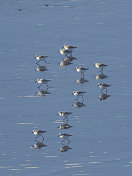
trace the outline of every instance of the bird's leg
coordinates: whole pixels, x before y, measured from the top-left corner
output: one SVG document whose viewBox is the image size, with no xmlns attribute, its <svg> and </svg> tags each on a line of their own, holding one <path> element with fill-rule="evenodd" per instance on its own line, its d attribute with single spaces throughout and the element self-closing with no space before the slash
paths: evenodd
<svg viewBox="0 0 132 176">
<path fill-rule="evenodd" d="M 84 73 L 83 71 L 82 76 L 84 79 Z"/>
<path fill-rule="evenodd" d="M 79 96 L 77 96 L 76 100 L 78 101 Z"/>
<path fill-rule="evenodd" d="M 108 89 L 106 87 L 106 95 L 108 93 Z"/>
<path fill-rule="evenodd" d="M 48 64 L 46 60 L 44 59 L 43 58 L 44 62 Z"/>
<path fill-rule="evenodd" d="M 41 84 L 37 87 L 40 89 L 41 85 Z"/>
<path fill-rule="evenodd" d="M 48 88 L 52 88 L 50 86 L 49 87 L 47 82 L 46 85 Z"/>
<path fill-rule="evenodd" d="M 44 141 L 44 137 L 41 135 L 42 139 L 42 143 Z"/>
<path fill-rule="evenodd" d="M 65 141 L 64 138 L 61 142 L 62 145 L 64 145 L 63 142 Z"/>
<path fill-rule="evenodd" d="M 70 144 L 71 141 L 68 139 L 66 140 L 68 141 L 67 145 Z"/>
</svg>

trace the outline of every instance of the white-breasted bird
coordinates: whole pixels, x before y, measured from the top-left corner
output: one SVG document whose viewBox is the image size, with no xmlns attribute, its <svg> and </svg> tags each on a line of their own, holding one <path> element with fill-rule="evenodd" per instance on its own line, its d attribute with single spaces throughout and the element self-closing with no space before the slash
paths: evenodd
<svg viewBox="0 0 132 176">
<path fill-rule="evenodd" d="M 107 88 L 111 86 L 111 85 L 103 83 L 98 83 L 97 87 L 101 88 L 101 91 L 105 89 L 107 93 Z"/>
<path fill-rule="evenodd" d="M 32 133 L 37 137 L 42 136 L 43 138 L 42 134 L 48 131 L 38 130 L 33 130 Z"/>
<path fill-rule="evenodd" d="M 64 45 L 64 49 L 67 50 L 73 51 L 76 47 L 77 48 L 76 46 L 66 45 Z"/>
<path fill-rule="evenodd" d="M 81 73 L 83 76 L 84 78 L 84 73 L 87 69 L 88 71 L 88 68 L 80 67 L 76 67 L 75 69 L 76 71 Z"/>
<path fill-rule="evenodd" d="M 59 137 L 62 139 L 67 139 L 72 136 L 72 135 L 65 133 L 59 133 L 59 134 L 58 138 Z"/>
<path fill-rule="evenodd" d="M 35 58 L 36 58 L 38 62 L 37 63 L 41 61 L 43 61 L 47 63 L 45 59 L 49 56 L 36 55 Z"/>
<path fill-rule="evenodd" d="M 67 55 L 72 53 L 70 52 L 72 51 L 64 49 L 60 49 L 60 54 L 67 56 Z"/>
<path fill-rule="evenodd" d="M 60 111 L 56 114 L 58 115 L 65 118 L 69 115 L 73 113 L 72 112 L 68 112 Z"/>
<path fill-rule="evenodd" d="M 103 72 L 103 68 L 107 66 L 108 66 L 108 65 L 101 63 L 95 63 L 94 65 L 95 67 L 100 69 L 101 71 L 102 72 Z"/>
<path fill-rule="evenodd" d="M 39 89 L 42 84 L 46 84 L 47 86 L 48 87 L 49 87 L 48 84 L 48 82 L 52 81 L 50 80 L 49 80 L 41 78 L 42 79 L 37 79 L 36 82 L 41 85 L 38 87 Z"/>
<path fill-rule="evenodd" d="M 76 95 L 78 100 L 79 96 L 82 96 L 82 99 L 85 92 L 86 94 L 86 91 L 75 91 L 72 93 L 75 97 Z"/>
</svg>

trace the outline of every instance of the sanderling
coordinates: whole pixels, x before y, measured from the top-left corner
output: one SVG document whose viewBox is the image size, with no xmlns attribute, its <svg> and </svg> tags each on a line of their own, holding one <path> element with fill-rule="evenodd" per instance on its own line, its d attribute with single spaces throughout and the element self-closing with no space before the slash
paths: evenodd
<svg viewBox="0 0 132 176">
<path fill-rule="evenodd" d="M 48 145 L 43 144 L 43 143 L 38 141 L 38 142 L 35 143 L 32 147 L 35 149 L 39 149 Z"/>
<path fill-rule="evenodd" d="M 71 147 L 64 145 L 59 149 L 61 153 L 62 152 L 65 152 L 69 150 L 69 149 L 73 149 Z"/>
<path fill-rule="evenodd" d="M 72 64 L 74 64 L 66 60 L 62 60 L 64 61 L 61 61 L 59 65 L 61 66 L 59 67 L 67 66 Z"/>
<path fill-rule="evenodd" d="M 59 115 L 60 115 L 60 116 L 65 118 L 69 116 L 68 115 L 72 114 L 72 112 L 66 112 L 60 111 L 56 114 Z"/>
<path fill-rule="evenodd" d="M 47 86 L 48 88 L 49 86 L 48 87 L 48 82 L 49 82 L 52 80 L 42 79 L 37 79 L 36 82 L 41 85 L 37 87 L 40 88 L 40 87 L 42 84 L 46 84 Z"/>
<path fill-rule="evenodd" d="M 64 45 L 64 49 L 67 50 L 73 51 L 73 49 L 77 48 L 77 47 L 69 45 Z"/>
<path fill-rule="evenodd" d="M 60 49 L 60 54 L 67 56 L 67 55 L 72 53 L 70 52 L 72 51 L 64 49 Z"/>
<path fill-rule="evenodd" d="M 44 66 L 38 66 L 35 71 L 38 72 L 48 71 L 48 69 Z"/>
<path fill-rule="evenodd" d="M 61 124 L 58 128 L 60 129 L 58 130 L 67 129 L 68 129 L 72 127 L 72 126 L 66 123 Z"/>
<path fill-rule="evenodd" d="M 59 137 L 62 139 L 68 139 L 71 135 L 72 137 L 72 135 L 65 133 L 59 133 L 59 134 L 58 138 Z"/>
<path fill-rule="evenodd" d="M 112 95 L 104 94 L 105 93 L 101 94 L 98 98 L 100 101 L 104 100 L 111 96 Z"/>
<path fill-rule="evenodd" d="M 88 82 L 88 80 L 87 80 L 82 77 L 79 79 L 77 79 L 76 83 L 78 84 L 82 84 Z"/>
<path fill-rule="evenodd" d="M 38 96 L 43 96 L 51 94 L 51 93 L 45 90 L 42 90 L 42 89 L 36 93 Z"/>
<path fill-rule="evenodd" d="M 101 91 L 105 89 L 106 91 L 107 94 L 107 88 L 111 86 L 111 85 L 103 83 L 98 83 L 97 87 L 101 88 Z"/>
<path fill-rule="evenodd" d="M 68 117 L 71 113 L 72 115 L 72 112 L 63 112 L 61 111 L 56 114 L 64 118 L 64 121 L 66 118 L 68 123 Z"/>
<path fill-rule="evenodd" d="M 34 138 L 41 136 L 43 139 L 44 141 L 44 136 L 43 138 L 42 134 L 48 131 L 38 130 L 33 130 L 32 132 L 36 137 Z"/>
<path fill-rule="evenodd" d="M 73 106 L 74 108 L 78 108 L 83 107 L 86 105 L 82 102 L 78 102 L 80 101 L 76 102 Z"/>
<path fill-rule="evenodd" d="M 47 63 L 45 59 L 49 56 L 45 56 L 37 55 L 34 57 L 36 58 L 38 62 L 36 64 L 41 61 L 45 61 Z"/>
<path fill-rule="evenodd" d="M 80 67 L 76 67 L 75 69 L 76 71 L 81 73 L 83 76 L 84 78 L 84 73 L 87 69 L 88 71 L 88 68 Z"/>
<path fill-rule="evenodd" d="M 73 136 L 72 135 L 65 133 L 59 133 L 58 137 L 62 139 L 61 143 L 62 145 L 64 141 L 67 141 L 68 142 L 67 145 L 71 142 L 69 139 L 69 137 Z"/>
<path fill-rule="evenodd" d="M 82 96 L 83 99 L 83 94 L 87 92 L 81 91 L 75 91 L 72 93 L 75 97 L 76 95 L 78 100 L 79 96 Z"/>
<path fill-rule="evenodd" d="M 95 63 L 94 65 L 95 67 L 100 69 L 101 71 L 102 72 L 103 72 L 103 68 L 107 66 L 108 66 L 108 65 L 101 63 Z"/>
<path fill-rule="evenodd" d="M 65 61 L 72 62 L 73 60 L 77 60 L 77 58 L 71 56 L 67 56 L 64 60 Z"/>
</svg>

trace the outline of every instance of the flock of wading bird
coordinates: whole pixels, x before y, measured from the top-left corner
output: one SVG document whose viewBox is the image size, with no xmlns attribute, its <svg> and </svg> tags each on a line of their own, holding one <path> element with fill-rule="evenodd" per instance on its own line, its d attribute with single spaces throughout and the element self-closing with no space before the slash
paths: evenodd
<svg viewBox="0 0 132 176">
<path fill-rule="evenodd" d="M 73 135 L 66 133 L 65 133 L 60 130 L 63 130 L 71 128 L 72 126 L 68 124 L 69 119 L 68 118 L 72 113 L 73 112 L 69 112 L 61 111 L 56 114 L 63 118 L 63 120 L 62 124 L 57 128 L 62 132 L 57 136 L 62 139 L 61 143 L 62 145 L 59 150 L 61 152 L 65 152 L 72 148 L 68 146 L 71 141 L 68 139 Z M 69 45 L 64 45 L 64 49 L 60 49 L 60 54 L 65 56 L 65 58 L 60 63 L 60 67 L 68 66 L 69 65 L 74 64 L 71 62 L 78 59 L 75 57 L 73 57 L 73 50 L 74 50 L 78 47 Z M 38 86 L 39 90 L 36 94 L 39 96 L 44 96 L 50 94 L 47 90 L 50 88 L 48 84 L 51 80 L 40 78 L 35 81 L 40 85 Z M 84 93 L 85 95 L 86 91 L 73 91 L 73 93 L 72 93 L 76 98 L 77 101 L 73 106 L 76 108 L 84 107 L 86 105 L 82 102 L 84 102 Z M 37 140 L 37 141 L 33 146 L 34 149 L 39 149 L 42 147 L 47 146 L 43 143 L 44 139 L 43 134 L 48 131 L 38 130 L 33 130 L 33 132 L 31 132 L 35 135 L 35 139 L 39 137 L 40 136 L 42 137 L 42 141 L 41 142 Z M 106 94 L 108 93 L 108 87 L 112 86 L 111 85 L 104 83 L 101 82 L 96 85 L 101 89 L 101 95 L 98 97 L 100 101 L 107 99 L 110 95 Z M 48 56 L 46 56 L 36 55 L 35 58 L 36 58 L 38 67 L 36 68 L 36 72 L 39 72 L 48 71 L 48 70 L 45 65 L 43 66 L 39 64 L 42 60 L 45 64 L 49 64 L 48 63 L 46 60 Z M 107 77 L 103 72 L 104 68 L 108 66 L 108 65 L 101 63 L 95 63 L 94 66 L 100 70 L 100 74 L 96 75 L 96 79 L 98 80 L 99 79 L 101 80 L 107 78 Z M 85 83 L 89 81 L 84 78 L 84 74 L 88 69 L 89 68 L 81 67 L 76 67 L 75 70 L 81 74 L 81 78 L 76 81 L 80 84 Z M 40 89 L 43 84 L 47 85 L 46 86 L 46 90 Z M 82 97 L 82 101 L 78 101 L 79 97 Z"/>
</svg>

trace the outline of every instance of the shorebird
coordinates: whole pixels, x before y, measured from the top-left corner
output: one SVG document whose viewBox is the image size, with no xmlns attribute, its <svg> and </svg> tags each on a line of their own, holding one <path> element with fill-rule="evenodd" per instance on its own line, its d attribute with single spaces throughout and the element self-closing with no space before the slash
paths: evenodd
<svg viewBox="0 0 132 176">
<path fill-rule="evenodd" d="M 73 51 L 76 47 L 77 48 L 76 46 L 66 45 L 64 45 L 64 49 L 67 50 Z"/>
<path fill-rule="evenodd" d="M 67 55 L 72 53 L 70 52 L 72 51 L 64 49 L 60 49 L 60 54 L 67 56 Z"/>
<path fill-rule="evenodd" d="M 69 116 L 68 115 L 72 114 L 72 112 L 66 112 L 60 111 L 56 114 L 59 115 L 60 115 L 60 116 L 65 118 Z"/>
<path fill-rule="evenodd" d="M 106 92 L 107 94 L 107 88 L 111 86 L 111 85 L 103 83 L 98 83 L 97 87 L 101 88 L 101 93 L 105 88 Z"/>
<path fill-rule="evenodd" d="M 67 141 L 68 142 L 67 145 L 71 142 L 69 139 L 69 137 L 73 136 L 72 135 L 65 133 L 59 133 L 59 134 L 58 138 L 59 136 L 62 140 L 61 143 L 62 145 L 64 141 Z"/>
<path fill-rule="evenodd" d="M 107 66 L 108 66 L 108 65 L 101 63 L 95 63 L 94 65 L 95 67 L 100 69 L 103 74 L 103 68 Z"/>
<path fill-rule="evenodd" d="M 111 96 L 112 95 L 104 94 L 105 93 L 101 94 L 98 98 L 100 101 L 104 100 Z"/>
<path fill-rule="evenodd" d="M 87 92 L 81 91 L 74 91 L 72 94 L 75 96 L 77 96 L 77 101 L 80 95 L 81 97 L 82 95 L 82 99 L 83 97 L 84 99 L 83 94 Z"/>
<path fill-rule="evenodd" d="M 37 87 L 40 88 L 40 87 L 42 84 L 46 84 L 47 88 L 48 86 L 49 88 L 48 83 L 49 82 L 52 80 L 42 79 L 37 79 L 36 82 L 41 85 Z"/>
<path fill-rule="evenodd" d="M 58 138 L 59 137 L 62 139 L 68 139 L 71 135 L 72 137 L 72 135 L 65 133 L 59 133 L 59 134 Z"/>
<path fill-rule="evenodd" d="M 45 56 L 37 55 L 34 57 L 36 58 L 38 62 L 35 64 L 37 64 L 41 61 L 45 61 L 43 62 L 47 63 L 45 59 L 49 56 Z"/>
<path fill-rule="evenodd" d="M 42 136 L 42 137 L 44 141 L 44 136 L 43 138 L 42 134 L 48 131 L 38 130 L 33 130 L 32 132 L 35 136 L 36 139 L 37 137 Z"/>
<path fill-rule="evenodd" d="M 88 71 L 88 68 L 80 67 L 76 67 L 75 69 L 76 71 L 81 73 L 83 76 L 84 78 L 84 73 L 87 69 Z"/>
<path fill-rule="evenodd" d="M 64 129 L 68 129 L 72 127 L 72 126 L 66 123 L 61 124 L 58 128 L 60 130 Z"/>
<path fill-rule="evenodd" d="M 68 117 L 71 113 L 72 115 L 72 112 L 63 112 L 61 111 L 56 114 L 64 118 L 64 121 L 66 118 L 68 123 Z"/>
<path fill-rule="evenodd" d="M 48 69 L 44 66 L 38 66 L 35 71 L 38 72 L 48 71 Z"/>
</svg>

